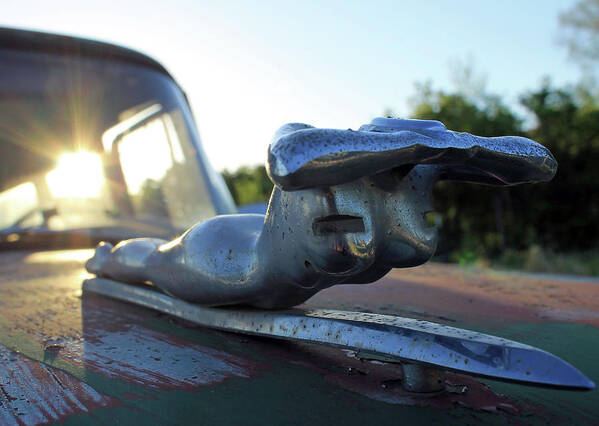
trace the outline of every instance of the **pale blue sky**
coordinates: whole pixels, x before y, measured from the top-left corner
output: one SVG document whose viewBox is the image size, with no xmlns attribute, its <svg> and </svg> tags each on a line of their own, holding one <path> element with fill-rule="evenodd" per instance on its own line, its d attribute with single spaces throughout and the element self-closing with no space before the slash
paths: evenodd
<svg viewBox="0 0 599 426">
<path fill-rule="evenodd" d="M 472 58 L 477 70 L 486 76 L 488 91 L 503 95 L 507 102 L 515 104 L 520 93 L 538 87 L 543 76 L 550 76 L 557 85 L 576 82 L 581 76 L 577 66 L 568 60 L 566 50 L 557 44 L 559 12 L 572 6 L 576 1 L 557 0 L 521 1 L 440 0 L 427 2 L 419 1 L 182 1 L 157 2 L 147 1 L 24 1 L 2 0 L 0 25 L 64 33 L 112 42 L 136 49 L 153 56 L 167 67 L 189 95 L 208 155 L 217 169 L 264 162 L 269 140 L 279 126 L 290 121 L 306 122 L 321 127 L 355 128 L 380 114 L 388 107 L 403 115 L 409 114 L 408 98 L 413 95 L 415 81 L 432 80 L 435 87 L 450 88 L 449 64 L 451 60 Z"/>
</svg>

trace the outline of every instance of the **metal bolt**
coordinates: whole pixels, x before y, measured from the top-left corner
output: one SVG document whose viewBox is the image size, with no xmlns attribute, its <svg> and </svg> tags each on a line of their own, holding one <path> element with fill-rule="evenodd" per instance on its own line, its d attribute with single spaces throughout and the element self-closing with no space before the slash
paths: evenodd
<svg viewBox="0 0 599 426">
<path fill-rule="evenodd" d="M 444 372 L 438 369 L 417 364 L 404 363 L 402 364 L 404 377 L 403 384 L 404 389 L 411 392 L 422 393 L 440 392 L 445 389 L 445 381 Z"/>
</svg>

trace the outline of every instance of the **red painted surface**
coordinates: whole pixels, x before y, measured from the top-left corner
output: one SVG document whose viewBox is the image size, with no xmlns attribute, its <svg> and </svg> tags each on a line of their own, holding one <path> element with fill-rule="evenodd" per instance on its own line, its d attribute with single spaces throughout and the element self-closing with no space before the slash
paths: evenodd
<svg viewBox="0 0 599 426">
<path fill-rule="evenodd" d="M 145 386 L 152 389 L 191 389 L 203 385 L 215 384 L 232 377 L 248 378 L 265 367 L 250 360 L 217 350 L 149 328 L 145 324 L 149 311 L 100 297 L 89 296 L 81 297 L 81 281 L 86 275 L 81 265 L 91 252 L 87 250 L 61 252 L 15 253 L 11 256 L 0 256 L 0 272 L 5 278 L 0 283 L 0 316 L 9 321 L 13 332 L 23 332 L 42 345 L 46 352 L 66 361 L 111 378 Z"/>
<path fill-rule="evenodd" d="M 446 409 L 456 406 L 461 406 L 486 411 L 501 411 L 511 414 L 519 414 L 524 410 L 534 413 L 538 409 L 528 405 L 524 407 L 508 397 L 494 393 L 490 388 L 472 377 L 454 373 L 446 373 L 446 381 L 450 384 L 448 392 L 441 394 L 416 394 L 403 390 L 401 383 L 403 376 L 401 364 L 366 359 L 352 351 L 301 343 L 279 342 L 274 345 L 266 345 L 260 348 L 261 352 L 271 353 L 278 358 L 311 370 L 337 386 L 375 400 L 392 404 L 422 406 L 440 409 Z"/>
<path fill-rule="evenodd" d="M 26 425 L 32 425 L 61 420 L 73 414 L 86 412 L 118 403 L 114 399 L 96 392 L 93 388 L 70 375 L 62 371 L 24 357 L 0 345 L 0 424 L 5 425 L 19 424 Z"/>
<path fill-rule="evenodd" d="M 133 310 L 125 312 L 114 309 L 126 305 L 86 296 L 83 305 L 83 340 L 63 342 L 64 349 L 59 352 L 61 358 L 108 377 L 155 389 L 193 389 L 197 386 L 215 384 L 232 377 L 250 378 L 257 370 L 262 368 L 258 363 L 220 351 L 143 326 L 143 319 Z"/>
<path fill-rule="evenodd" d="M 431 263 L 415 268 L 393 270 L 387 276 L 376 283 L 367 285 L 348 285 L 332 287 L 316 295 L 305 304 L 311 307 L 327 307 L 336 306 L 341 309 L 364 310 L 385 313 L 395 313 L 435 320 L 456 320 L 474 323 L 484 321 L 518 321 L 535 322 L 549 320 L 584 323 L 599 326 L 599 283 L 536 278 L 532 276 L 464 268 L 451 265 Z"/>
<path fill-rule="evenodd" d="M 0 322 L 4 335 L 24 336 L 25 341 L 37 343 L 51 359 L 59 359 L 118 381 L 130 383 L 150 389 L 193 389 L 203 385 L 213 385 L 229 378 L 250 378 L 270 367 L 246 358 L 184 339 L 151 327 L 148 323 L 156 318 L 151 311 L 97 296 L 81 296 L 81 281 L 87 276 L 82 266 L 91 251 L 40 252 L 41 253 L 13 252 L 0 255 Z M 599 325 L 599 287 L 593 283 L 553 281 L 459 268 L 447 265 L 430 264 L 419 268 L 394 271 L 375 284 L 338 286 L 321 292 L 305 304 L 311 307 L 392 313 L 442 322 L 461 321 L 473 324 L 498 321 L 535 322 L 550 319 Z M 398 365 L 360 359 L 334 348 L 247 338 L 248 350 L 308 368 L 336 386 L 377 401 L 444 408 L 458 405 L 488 411 L 502 411 L 510 413 L 535 413 L 536 409 L 495 393 L 475 379 L 457 374 L 447 374 L 454 391 L 434 399 L 408 394 L 400 388 L 401 369 Z M 36 408 L 31 410 L 31 423 L 55 414 L 61 419 L 80 410 L 90 410 L 113 402 L 67 374 L 13 354 L 0 367 L 0 377 L 13 366 L 23 365 L 39 385 L 28 388 L 32 396 L 28 401 L 40 401 L 56 376 L 68 386 L 58 392 L 60 400 L 51 412 Z M 19 421 L 19 405 L 9 398 L 0 409 L 0 423 Z M 145 394 L 128 393 L 123 396 L 123 401 L 148 398 Z M 6 393 L 15 399 L 18 389 Z M 75 400 L 65 393 L 66 389 L 75 396 Z"/>
</svg>

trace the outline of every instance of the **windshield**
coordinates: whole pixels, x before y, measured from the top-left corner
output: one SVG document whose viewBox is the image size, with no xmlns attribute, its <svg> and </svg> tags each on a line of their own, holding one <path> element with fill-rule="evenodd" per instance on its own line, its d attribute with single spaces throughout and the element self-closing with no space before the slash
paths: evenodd
<svg viewBox="0 0 599 426">
<path fill-rule="evenodd" d="M 166 75 L 148 68 L 122 62 L 33 52 L 12 51 L 3 55 L 0 64 L 0 230 L 5 234 L 25 229 L 39 229 L 59 231 L 87 228 L 128 229 L 134 235 L 160 236 L 169 237 L 199 221 L 224 212 L 215 208 L 213 189 L 221 183 L 205 160 L 186 101 L 178 86 Z"/>
</svg>

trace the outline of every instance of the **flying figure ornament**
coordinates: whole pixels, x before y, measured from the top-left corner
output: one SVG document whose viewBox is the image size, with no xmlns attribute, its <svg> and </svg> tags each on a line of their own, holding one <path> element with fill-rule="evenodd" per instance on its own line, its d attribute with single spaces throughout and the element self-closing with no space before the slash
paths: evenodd
<svg viewBox="0 0 599 426">
<path fill-rule="evenodd" d="M 332 345 L 371 352 L 408 363 L 404 369 L 404 389 L 415 392 L 438 392 L 444 385 L 440 371 L 448 369 L 532 384 L 591 390 L 595 385 L 574 367 L 551 354 L 517 342 L 433 323 L 394 316 L 340 311 L 291 309 L 325 288 L 338 284 L 368 284 L 381 278 L 393 268 L 411 267 L 423 264 L 433 256 L 438 240 L 437 230 L 427 225 L 426 214 L 433 211 L 432 189 L 437 181 L 446 180 L 502 186 L 549 181 L 557 171 L 557 163 L 547 148 L 527 138 L 515 136 L 483 137 L 448 130 L 439 121 L 378 118 L 356 130 L 322 129 L 299 123 L 286 124 L 277 131 L 268 150 L 267 171 L 275 186 L 265 215 L 243 214 L 218 216 L 197 224 L 172 241 L 141 237 L 116 244 L 100 243 L 85 268 L 98 277 L 84 282 L 84 290 L 147 306 L 210 327 L 237 332 Z"/>
</svg>

